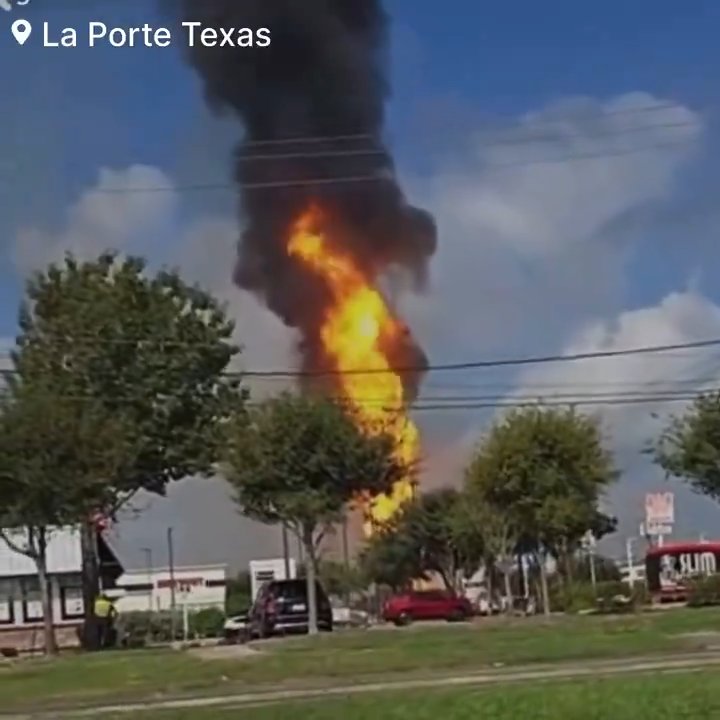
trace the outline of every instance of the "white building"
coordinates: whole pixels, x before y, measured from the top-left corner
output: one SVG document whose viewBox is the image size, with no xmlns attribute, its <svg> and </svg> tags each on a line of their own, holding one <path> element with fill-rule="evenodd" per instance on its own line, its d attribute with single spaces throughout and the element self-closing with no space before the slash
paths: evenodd
<svg viewBox="0 0 720 720">
<path fill-rule="evenodd" d="M 31 628 L 43 623 L 43 611 L 36 567 L 33 560 L 12 550 L 4 541 L 0 540 L 0 639 L 3 631 Z M 84 614 L 81 586 L 81 558 L 79 533 L 70 529 L 52 531 L 48 542 L 47 561 L 54 621 L 58 625 L 72 625 L 82 621 Z M 20 546 L 25 545 L 24 533 L 13 533 L 9 536 Z"/>
<path fill-rule="evenodd" d="M 184 567 L 175 568 L 172 573 L 169 568 L 155 568 L 127 571 L 118 578 L 116 588 L 107 592 L 114 600 L 119 613 L 151 611 L 156 612 L 170 610 L 173 606 L 173 579 L 175 589 L 174 598 L 176 608 L 185 606 L 190 611 L 214 608 L 224 611 L 226 594 L 227 570 L 225 565 L 212 565 L 208 566 Z"/>
<path fill-rule="evenodd" d="M 293 579 L 297 578 L 297 568 L 295 559 L 289 557 L 287 563 L 287 569 L 285 558 L 280 559 L 262 560 L 254 560 L 250 561 L 249 569 L 250 573 L 252 601 L 256 599 L 260 589 L 267 583 L 278 580 Z M 289 570 L 289 577 L 286 571 Z"/>
</svg>

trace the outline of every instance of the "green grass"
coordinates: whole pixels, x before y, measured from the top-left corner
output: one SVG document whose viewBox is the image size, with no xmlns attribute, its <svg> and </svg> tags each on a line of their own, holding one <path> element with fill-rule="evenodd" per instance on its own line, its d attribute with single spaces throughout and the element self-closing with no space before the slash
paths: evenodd
<svg viewBox="0 0 720 720">
<path fill-rule="evenodd" d="M 502 687 L 480 690 L 441 691 L 398 695 L 382 695 L 251 708 L 201 709 L 149 713 L 139 716 L 136 720 L 226 720 L 241 717 L 245 720 L 285 720 L 301 711 L 304 720 L 335 720 L 341 717 L 351 720 L 364 720 L 373 716 L 385 720 L 463 720 L 473 718 L 489 720 L 707 720 L 720 717 L 720 677 L 717 672 L 696 672 L 691 674 L 671 674 L 567 683 L 557 683 Z M 121 720 L 111 716 L 105 720 Z"/>
<path fill-rule="evenodd" d="M 66 656 L 53 662 L 25 661 L 0 668 L 0 710 L 62 706 L 109 701 L 231 691 L 281 684 L 291 687 L 418 676 L 486 668 L 499 664 L 510 665 L 648 655 L 700 649 L 708 640 L 681 636 L 685 633 L 720 630 L 720 609 L 663 612 L 612 618 L 568 618 L 507 622 L 491 622 L 463 625 L 338 633 L 314 639 L 303 638 L 268 645 L 261 656 L 251 659 L 201 660 L 187 653 L 164 651 L 141 651 Z"/>
</svg>

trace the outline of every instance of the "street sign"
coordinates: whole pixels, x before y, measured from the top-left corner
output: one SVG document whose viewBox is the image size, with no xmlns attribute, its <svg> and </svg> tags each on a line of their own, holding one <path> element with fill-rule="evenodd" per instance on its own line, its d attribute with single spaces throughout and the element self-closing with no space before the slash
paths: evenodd
<svg viewBox="0 0 720 720">
<path fill-rule="evenodd" d="M 657 534 L 650 531 L 650 528 L 661 526 L 671 526 L 675 523 L 674 510 L 674 494 L 671 492 L 661 492 L 657 493 L 648 493 L 645 498 L 645 523 L 649 534 Z"/>
<path fill-rule="evenodd" d="M 646 529 L 647 535 L 652 536 L 668 535 L 672 534 L 673 527 L 671 525 L 659 523 L 655 523 L 651 524 L 647 524 Z"/>
</svg>

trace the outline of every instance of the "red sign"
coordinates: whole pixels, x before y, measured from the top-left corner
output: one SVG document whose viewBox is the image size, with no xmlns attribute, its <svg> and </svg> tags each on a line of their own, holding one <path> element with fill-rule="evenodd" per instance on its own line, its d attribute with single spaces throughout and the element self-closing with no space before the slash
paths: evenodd
<svg viewBox="0 0 720 720">
<path fill-rule="evenodd" d="M 176 589 L 180 587 L 191 587 L 204 586 L 205 582 L 204 578 L 196 578 L 176 578 L 174 581 L 174 585 Z M 173 588 L 173 581 L 168 579 L 169 580 L 159 580 L 157 584 L 158 589 Z"/>
</svg>

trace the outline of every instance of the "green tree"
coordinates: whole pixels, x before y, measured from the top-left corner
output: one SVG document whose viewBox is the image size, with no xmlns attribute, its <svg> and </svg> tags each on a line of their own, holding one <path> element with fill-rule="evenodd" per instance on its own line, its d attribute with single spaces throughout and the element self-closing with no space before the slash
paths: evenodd
<svg viewBox="0 0 720 720">
<path fill-rule="evenodd" d="M 113 475 L 132 455 L 132 447 L 125 447 L 125 435 L 122 420 L 110 416 L 95 403 L 57 395 L 49 386 L 19 386 L 4 397 L 0 406 L 0 529 L 0 536 L 12 550 L 30 558 L 36 566 L 43 611 L 45 651 L 48 655 L 57 653 L 47 563 L 47 549 L 53 530 L 67 526 L 75 526 L 94 509 L 107 501 L 107 478 Z"/>
<path fill-rule="evenodd" d="M 347 408 L 335 402 L 312 396 L 296 396 L 285 394 L 265 402 L 246 416 L 240 415 L 229 427 L 226 466 L 226 476 L 236 490 L 237 502 L 245 514 L 266 523 L 284 524 L 298 536 L 304 547 L 306 562 L 310 633 L 317 634 L 316 581 L 318 544 L 328 527 L 341 521 L 349 503 L 362 494 L 372 497 L 390 490 L 406 471 L 396 459 L 396 441 L 387 434 L 368 436 L 361 431 Z"/>
<path fill-rule="evenodd" d="M 550 613 L 546 567 L 547 555 L 556 551 L 561 543 L 576 542 L 586 531 L 595 528 L 600 516 L 598 505 L 606 490 L 618 476 L 611 454 L 604 448 L 600 428 L 595 419 L 568 409 L 535 407 L 513 411 L 495 425 L 479 444 L 468 471 L 470 487 L 492 506 L 502 509 L 517 530 L 519 542 L 523 549 L 535 554 L 539 570 L 544 612 Z"/>
<path fill-rule="evenodd" d="M 231 342 L 233 324 L 227 319 L 224 308 L 209 294 L 184 282 L 175 272 L 148 273 L 143 259 L 105 254 L 92 262 L 79 262 L 70 256 L 29 279 L 20 318 L 19 350 L 15 355 L 16 383 L 49 386 L 54 394 L 86 399 L 121 422 L 133 450 L 132 463 L 121 463 L 121 471 L 107 477 L 103 504 L 92 512 L 111 516 L 139 490 L 163 494 L 169 482 L 189 476 L 210 473 L 221 449 L 219 427 L 244 399 L 237 379 L 224 375 L 229 363 L 238 350 Z M 84 599 L 90 609 L 98 590 L 98 563 L 94 547 L 94 527 L 89 515 L 82 522 Z M 95 637 L 92 612 L 86 613 L 85 640 L 90 647 Z"/>
<path fill-rule="evenodd" d="M 252 598 L 251 579 L 249 571 L 240 571 L 236 577 L 229 580 L 226 589 L 226 613 L 228 617 L 240 615 L 248 611 L 252 604 Z"/>
<path fill-rule="evenodd" d="M 367 586 L 363 574 L 358 566 L 330 560 L 318 560 L 318 576 L 324 588 L 329 595 L 348 600 L 352 594 L 364 590 Z"/>
<path fill-rule="evenodd" d="M 369 541 L 360 554 L 359 563 L 362 572 L 369 581 L 379 585 L 388 587 L 394 592 L 398 592 L 406 588 L 416 579 L 426 579 L 426 572 L 422 565 L 421 556 L 415 543 L 414 539 L 398 531 L 396 526 L 391 525 L 380 529 Z"/>
<path fill-rule="evenodd" d="M 448 589 L 457 589 L 460 578 L 471 574 L 479 567 L 483 552 L 483 540 L 479 526 L 475 523 L 464 495 L 453 488 L 444 488 L 421 496 L 405 508 L 398 523 L 398 531 L 410 538 L 420 555 L 420 564 L 425 573 L 435 572 L 440 576 Z"/>
<path fill-rule="evenodd" d="M 683 479 L 697 492 L 720 501 L 720 393 L 710 393 L 699 396 L 684 414 L 674 418 L 653 449 L 656 462 L 671 476 Z"/>
<path fill-rule="evenodd" d="M 448 589 L 456 590 L 462 576 L 471 575 L 479 566 L 482 559 L 484 546 L 481 529 L 464 495 L 455 489 L 445 488 L 421 495 L 414 501 L 406 504 L 397 517 L 385 530 L 372 540 L 364 555 L 364 562 L 374 581 L 398 589 L 413 579 L 427 578 L 433 573 L 438 574 Z"/>
<path fill-rule="evenodd" d="M 474 462 L 466 470 L 463 510 L 465 521 L 473 528 L 472 532 L 479 534 L 478 547 L 482 552 L 482 558 L 488 581 L 488 593 L 491 599 L 495 596 L 493 582 L 498 570 L 502 574 L 504 585 L 504 593 L 507 598 L 512 598 L 511 575 L 519 534 L 517 524 L 511 513 L 505 508 L 493 504 L 484 497 L 476 485 L 473 474 Z"/>
</svg>

